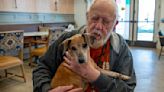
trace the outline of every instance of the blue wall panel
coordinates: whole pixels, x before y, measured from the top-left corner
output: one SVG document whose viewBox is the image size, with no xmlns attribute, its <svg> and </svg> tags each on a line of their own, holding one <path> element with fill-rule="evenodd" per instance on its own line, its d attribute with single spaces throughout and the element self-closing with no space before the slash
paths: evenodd
<svg viewBox="0 0 164 92">
<path fill-rule="evenodd" d="M 49 23 L 64 22 L 74 22 L 74 14 L 59 14 L 43 13 L 31 13 L 15 12 L 0 12 L 0 25 L 7 24 L 25 24 L 40 23 Z"/>
</svg>

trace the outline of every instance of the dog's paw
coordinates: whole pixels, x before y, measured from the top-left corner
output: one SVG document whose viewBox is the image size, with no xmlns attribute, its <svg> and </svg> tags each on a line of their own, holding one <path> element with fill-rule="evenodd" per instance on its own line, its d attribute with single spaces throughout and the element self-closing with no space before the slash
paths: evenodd
<svg viewBox="0 0 164 92">
<path fill-rule="evenodd" d="M 129 80 L 131 78 L 129 76 L 120 74 L 119 79 L 125 80 Z"/>
</svg>

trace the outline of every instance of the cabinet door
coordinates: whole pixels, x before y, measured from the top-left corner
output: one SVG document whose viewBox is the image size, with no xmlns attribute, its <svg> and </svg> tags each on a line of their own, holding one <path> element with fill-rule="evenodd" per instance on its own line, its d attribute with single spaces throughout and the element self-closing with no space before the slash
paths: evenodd
<svg viewBox="0 0 164 92">
<path fill-rule="evenodd" d="M 35 0 L 16 0 L 17 2 L 17 7 L 16 11 L 25 12 L 35 12 L 36 8 L 35 10 L 36 7 L 35 6 L 36 3 Z"/>
<path fill-rule="evenodd" d="M 57 8 L 56 10 L 58 10 L 55 12 L 60 13 L 65 13 L 66 9 L 66 5 L 67 5 L 65 1 L 67 0 L 56 0 L 57 4 L 56 2 Z"/>
<path fill-rule="evenodd" d="M 53 1 L 54 0 L 36 0 L 36 10 L 37 12 L 46 13 L 51 13 L 53 10 L 53 6 L 52 8 L 53 3 L 52 5 Z"/>
<path fill-rule="evenodd" d="M 15 12 L 35 12 L 35 0 L 1 0 L 0 3 L 0 11 L 4 11 Z"/>
<path fill-rule="evenodd" d="M 70 14 L 74 14 L 74 0 L 67 0 L 67 13 Z"/>
<path fill-rule="evenodd" d="M 1 0 L 0 3 L 0 11 L 3 11 L 4 5 L 4 0 Z"/>
<path fill-rule="evenodd" d="M 57 13 L 69 14 L 73 14 L 74 12 L 74 0 L 57 0 Z"/>
<path fill-rule="evenodd" d="M 1 0 L 0 3 L 0 11 L 13 11 L 17 8 L 16 3 L 15 1 L 17 0 Z"/>
<path fill-rule="evenodd" d="M 21 0 L 26 2 L 23 2 L 25 6 L 24 7 L 23 11 L 31 12 L 35 12 L 36 10 L 36 0 Z"/>
<path fill-rule="evenodd" d="M 18 12 L 32 12 L 47 13 L 54 13 L 69 14 L 73 14 L 74 12 L 74 0 L 0 0 L 0 11 Z"/>
</svg>

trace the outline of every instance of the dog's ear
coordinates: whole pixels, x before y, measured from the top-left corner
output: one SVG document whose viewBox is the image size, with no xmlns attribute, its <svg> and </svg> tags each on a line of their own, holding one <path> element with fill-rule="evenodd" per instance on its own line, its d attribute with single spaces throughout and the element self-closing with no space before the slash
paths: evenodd
<svg viewBox="0 0 164 92">
<path fill-rule="evenodd" d="M 90 34 L 88 33 L 83 33 L 82 36 L 85 42 L 89 45 L 90 43 Z"/>
<path fill-rule="evenodd" d="M 62 48 L 63 49 L 62 53 L 64 56 L 65 53 L 68 49 L 70 45 L 71 41 L 71 39 L 67 39 L 63 41 L 60 45 Z"/>
</svg>

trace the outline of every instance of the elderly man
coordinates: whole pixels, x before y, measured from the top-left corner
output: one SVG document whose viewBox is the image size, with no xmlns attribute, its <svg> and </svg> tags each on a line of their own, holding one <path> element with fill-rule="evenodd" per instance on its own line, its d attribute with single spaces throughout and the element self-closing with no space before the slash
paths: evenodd
<svg viewBox="0 0 164 92">
<path fill-rule="evenodd" d="M 98 66 L 106 70 L 109 69 L 113 71 L 121 73 L 127 75 L 131 77 L 131 79 L 126 81 L 119 79 L 109 77 L 96 69 L 91 65 L 87 64 L 84 66 L 74 62 L 70 62 L 73 60 L 71 56 L 67 52 L 65 57 L 62 57 L 61 51 L 62 52 L 58 46 L 62 41 L 78 33 L 78 31 L 75 31 L 63 34 L 58 40 L 54 42 L 45 55 L 41 58 L 37 68 L 33 71 L 33 76 L 34 92 L 81 92 L 83 88 L 77 88 L 73 89 L 72 85 L 68 86 L 61 86 L 54 89 L 51 89 L 50 84 L 50 82 L 58 67 L 61 63 L 62 58 L 63 58 L 68 62 L 64 65 L 76 73 L 85 78 L 86 78 L 91 85 L 87 88 L 86 92 L 93 92 L 93 90 L 96 92 L 133 92 L 136 85 L 136 80 L 135 73 L 133 67 L 133 61 L 131 53 L 127 45 L 121 36 L 115 33 L 113 33 L 113 28 L 115 27 L 117 16 L 117 8 L 116 3 L 112 0 L 95 0 L 95 1 L 91 7 L 87 14 L 87 21 L 88 21 L 86 30 L 85 31 L 95 36 L 95 40 L 91 45 L 90 55 L 91 57 Z"/>
</svg>

